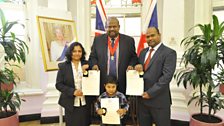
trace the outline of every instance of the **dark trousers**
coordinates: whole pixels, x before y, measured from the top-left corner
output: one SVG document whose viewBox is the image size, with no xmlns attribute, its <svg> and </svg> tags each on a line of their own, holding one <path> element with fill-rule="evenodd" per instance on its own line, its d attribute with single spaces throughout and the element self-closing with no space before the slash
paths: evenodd
<svg viewBox="0 0 224 126">
<path fill-rule="evenodd" d="M 144 105 L 144 103 L 139 103 L 138 106 L 138 117 L 140 126 L 152 126 L 153 123 L 157 124 L 155 125 L 158 126 L 169 126 L 171 125 L 170 116 L 170 108 L 154 108 Z"/>
<path fill-rule="evenodd" d="M 84 106 L 78 107 L 74 107 L 73 111 L 71 111 L 65 110 L 65 120 L 66 126 L 89 126 L 91 122 L 90 111 L 90 107 L 86 105 Z"/>
</svg>

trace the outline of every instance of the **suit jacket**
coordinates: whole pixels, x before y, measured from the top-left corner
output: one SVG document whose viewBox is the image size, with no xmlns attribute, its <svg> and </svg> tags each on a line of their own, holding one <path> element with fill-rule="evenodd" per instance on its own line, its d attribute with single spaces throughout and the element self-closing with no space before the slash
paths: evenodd
<svg viewBox="0 0 224 126">
<path fill-rule="evenodd" d="M 72 68 L 72 66 L 71 62 L 66 61 L 62 63 L 59 63 L 59 69 L 57 74 L 56 85 L 56 89 L 60 91 L 61 93 L 58 103 L 63 107 L 68 110 L 73 110 L 74 106 L 74 100 L 75 96 L 73 95 L 75 90 L 76 90 L 74 80 Z M 90 104 L 91 102 L 91 97 L 89 97 L 85 96 L 86 104 Z M 81 65 L 88 64 L 87 61 L 81 61 Z"/>
<path fill-rule="evenodd" d="M 119 46 L 119 50 L 118 69 L 118 90 L 123 93 L 125 94 L 126 90 L 126 72 L 127 68 L 129 65 L 133 66 L 137 64 L 138 61 L 137 56 L 135 50 L 135 43 L 133 38 L 129 36 L 122 34 L 118 34 L 120 35 Z M 107 70 L 108 64 L 107 65 L 108 57 L 108 35 L 106 34 L 104 34 L 100 36 L 94 38 L 93 44 L 91 50 L 90 56 L 89 58 L 90 68 L 95 65 L 99 65 L 98 66 L 100 70 L 100 85 L 101 85 L 100 89 L 100 93 L 103 93 L 104 91 L 104 86 L 107 74 Z"/>
<path fill-rule="evenodd" d="M 144 81 L 144 91 L 148 93 L 149 94 L 151 98 L 147 99 L 139 98 L 139 100 L 149 107 L 164 108 L 170 107 L 171 103 L 171 97 L 169 84 L 172 79 L 176 66 L 176 52 L 173 50 L 161 44 L 161 45 L 156 51 L 151 59 L 151 60 L 147 69 L 144 73 L 143 77 Z M 143 65 L 144 64 L 145 56 L 149 48 L 145 48 L 145 49 L 141 51 L 139 58 L 139 62 Z"/>
</svg>

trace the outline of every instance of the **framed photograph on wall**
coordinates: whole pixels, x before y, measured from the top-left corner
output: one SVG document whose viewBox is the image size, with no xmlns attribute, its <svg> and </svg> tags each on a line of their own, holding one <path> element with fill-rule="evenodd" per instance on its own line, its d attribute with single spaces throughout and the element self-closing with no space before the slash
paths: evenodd
<svg viewBox="0 0 224 126">
<path fill-rule="evenodd" d="M 54 18 L 39 16 L 37 16 L 38 27 L 40 40 L 41 46 L 42 54 L 44 65 L 45 72 L 46 71 L 50 71 L 57 70 L 58 68 L 57 64 L 60 62 L 66 61 L 65 60 L 65 54 L 67 49 L 71 43 L 73 41 L 77 41 L 77 37 L 76 30 L 75 22 L 71 20 L 67 20 Z"/>
</svg>

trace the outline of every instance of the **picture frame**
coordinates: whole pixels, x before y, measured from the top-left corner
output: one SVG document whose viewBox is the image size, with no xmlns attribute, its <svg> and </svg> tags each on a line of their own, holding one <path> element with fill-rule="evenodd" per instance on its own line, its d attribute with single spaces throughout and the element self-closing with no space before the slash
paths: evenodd
<svg viewBox="0 0 224 126">
<path fill-rule="evenodd" d="M 72 42 L 77 41 L 76 26 L 74 21 L 73 20 L 69 20 L 54 18 L 47 17 L 41 16 L 37 16 L 38 30 L 39 32 L 40 42 L 42 54 L 44 66 L 45 71 L 51 71 L 58 70 L 58 63 L 65 61 L 65 54 L 67 49 Z"/>
</svg>

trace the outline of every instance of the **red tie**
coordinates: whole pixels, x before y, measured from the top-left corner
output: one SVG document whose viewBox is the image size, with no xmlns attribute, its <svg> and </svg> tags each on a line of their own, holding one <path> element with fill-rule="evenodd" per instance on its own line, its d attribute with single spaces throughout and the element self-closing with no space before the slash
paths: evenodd
<svg viewBox="0 0 224 126">
<path fill-rule="evenodd" d="M 152 48 L 151 48 L 147 59 L 146 60 L 144 64 L 144 69 L 145 71 L 148 67 L 148 63 L 149 64 L 151 59 L 151 55 L 154 49 Z"/>
</svg>

